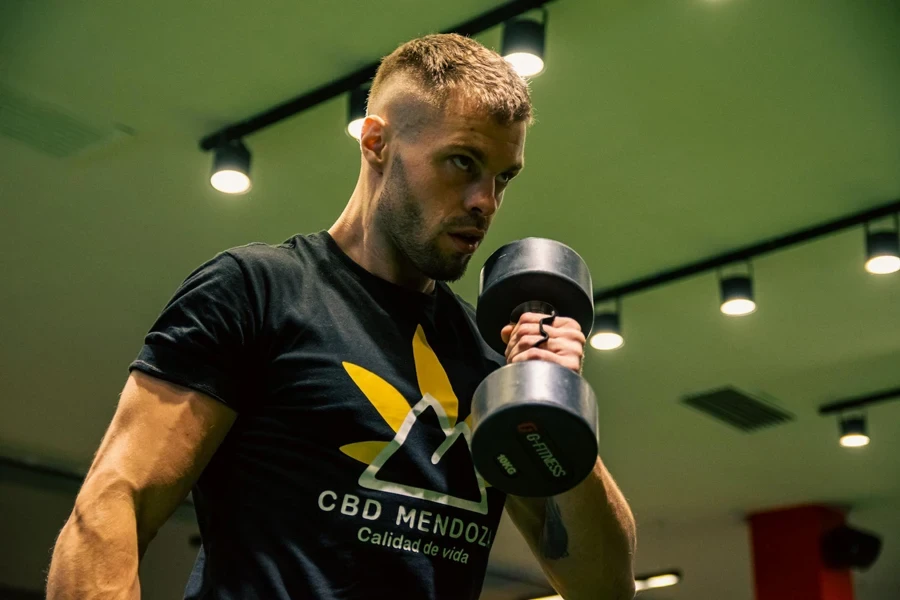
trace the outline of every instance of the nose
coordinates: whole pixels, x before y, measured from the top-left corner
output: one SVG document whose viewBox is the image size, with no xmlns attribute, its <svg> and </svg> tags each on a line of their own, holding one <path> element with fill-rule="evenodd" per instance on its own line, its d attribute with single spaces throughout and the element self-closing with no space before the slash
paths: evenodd
<svg viewBox="0 0 900 600">
<path fill-rule="evenodd" d="M 487 217 L 491 217 L 497 210 L 499 203 L 495 182 L 492 178 L 486 178 L 474 184 L 468 188 L 465 202 L 467 212 L 478 212 Z"/>
</svg>

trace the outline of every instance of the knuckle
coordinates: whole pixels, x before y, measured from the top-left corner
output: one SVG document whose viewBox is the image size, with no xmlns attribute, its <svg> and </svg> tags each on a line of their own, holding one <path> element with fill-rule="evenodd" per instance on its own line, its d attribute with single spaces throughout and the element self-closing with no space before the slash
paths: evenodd
<svg viewBox="0 0 900 600">
<path fill-rule="evenodd" d="M 531 348 L 523 353 L 524 357 L 524 360 L 536 360 L 540 358 L 543 353 L 540 349 L 536 348 Z"/>
<path fill-rule="evenodd" d="M 523 339 L 521 345 L 523 352 L 528 352 L 533 350 L 538 344 L 542 338 L 539 336 L 529 336 L 524 338 Z"/>
</svg>

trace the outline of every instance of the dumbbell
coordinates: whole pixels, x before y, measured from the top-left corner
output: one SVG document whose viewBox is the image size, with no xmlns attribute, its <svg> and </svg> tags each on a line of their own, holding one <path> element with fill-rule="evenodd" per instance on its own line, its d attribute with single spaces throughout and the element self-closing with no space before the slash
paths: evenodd
<svg viewBox="0 0 900 600">
<path fill-rule="evenodd" d="M 488 375 L 475 390 L 472 402 L 473 427 L 472 444 L 473 461 L 480 475 L 495 488 L 516 496 L 547 497 L 567 491 L 585 479 L 594 466 L 598 452 L 598 418 L 595 394 L 586 380 L 572 370 L 546 360 L 531 360 L 506 365 Z M 526 312 L 574 318 L 588 337 L 593 324 L 594 312 L 592 281 L 587 265 L 575 251 L 560 242 L 541 238 L 526 238 L 501 247 L 489 257 L 481 271 L 476 316 L 478 328 L 486 343 L 502 355 L 507 348 L 500 335 L 503 327 L 518 320 Z"/>
</svg>

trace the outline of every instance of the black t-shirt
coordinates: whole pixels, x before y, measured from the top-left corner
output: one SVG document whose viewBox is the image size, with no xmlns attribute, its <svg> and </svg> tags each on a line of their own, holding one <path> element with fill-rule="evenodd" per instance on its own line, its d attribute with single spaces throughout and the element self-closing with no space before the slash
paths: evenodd
<svg viewBox="0 0 900 600">
<path fill-rule="evenodd" d="M 154 324 L 131 368 L 204 392 L 238 411 L 237 420 L 192 490 L 203 543 L 185 592 L 185 598 L 360 600 L 399 598 L 446 600 L 476 599 L 480 594 L 489 554 L 506 496 L 485 483 L 475 471 L 470 452 L 470 400 L 479 382 L 506 361 L 483 342 L 474 321 L 474 310 L 441 282 L 430 295 L 408 290 L 373 275 L 351 260 L 326 231 L 293 237 L 278 246 L 256 242 L 219 253 L 189 275 Z"/>
</svg>

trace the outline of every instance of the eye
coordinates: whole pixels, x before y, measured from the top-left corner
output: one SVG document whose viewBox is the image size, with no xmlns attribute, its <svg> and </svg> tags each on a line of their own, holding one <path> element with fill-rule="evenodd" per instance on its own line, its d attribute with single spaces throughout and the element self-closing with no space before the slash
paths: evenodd
<svg viewBox="0 0 900 600">
<path fill-rule="evenodd" d="M 466 172 L 470 172 L 474 165 L 474 161 L 470 157 L 463 155 L 457 155 L 452 157 L 452 160 L 455 166 Z"/>
</svg>

